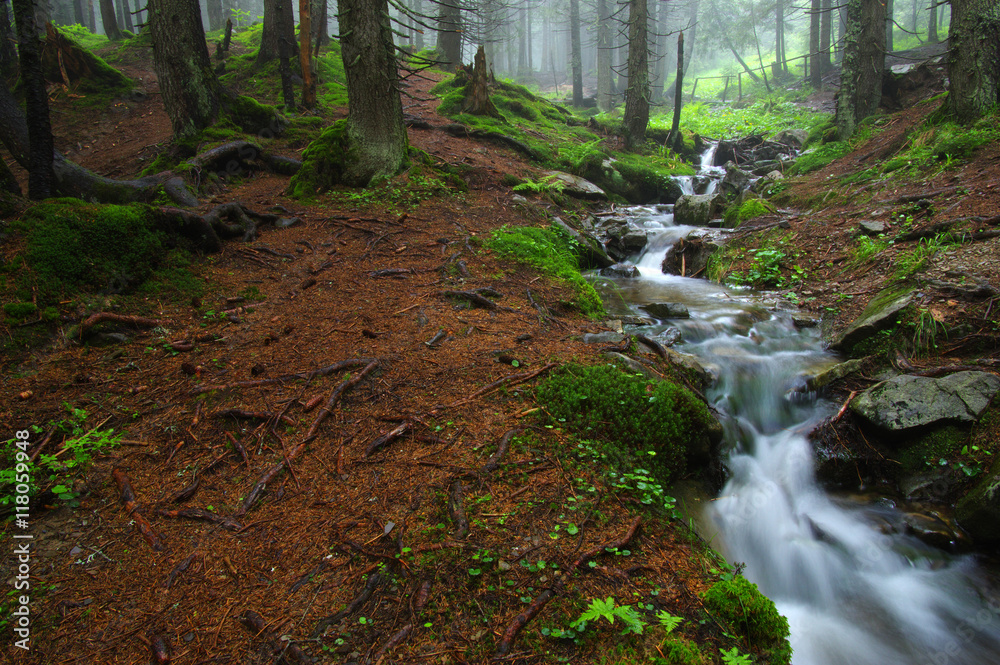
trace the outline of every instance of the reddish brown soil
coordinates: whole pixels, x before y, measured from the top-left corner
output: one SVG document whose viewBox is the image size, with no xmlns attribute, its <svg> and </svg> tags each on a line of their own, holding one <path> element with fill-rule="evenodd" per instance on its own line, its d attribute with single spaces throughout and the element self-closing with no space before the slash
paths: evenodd
<svg viewBox="0 0 1000 665">
<path fill-rule="evenodd" d="M 540 428 L 522 375 L 572 361 L 595 362 L 597 350 L 577 341 L 581 332 L 602 328 L 561 305 L 570 297 L 565 288 L 478 248 L 477 241 L 501 225 L 538 221 L 516 205 L 500 177 L 533 172 L 515 153 L 430 130 L 410 130 L 410 143 L 449 163 L 469 165 L 467 194 L 426 200 L 412 209 L 302 203 L 285 197 L 286 177 L 253 175 L 224 195 L 263 211 L 279 204 L 301 216 L 305 224 L 284 231 L 266 230 L 255 244 L 231 243 L 192 269 L 206 284 L 206 294 L 196 303 L 111 298 L 105 307 L 160 319 L 159 331 L 117 326 L 131 341 L 111 346 L 79 345 L 67 338 L 7 361 L 0 414 L 15 429 L 65 418 L 64 403 L 88 410 L 87 427 L 115 428 L 125 441 L 81 480 L 79 508 L 40 507 L 30 516 L 37 549 L 32 560 L 32 651 L 7 651 L 23 663 L 145 663 L 162 640 L 174 663 L 274 663 L 269 640 L 283 636 L 320 662 L 376 662 L 382 648 L 407 625 L 412 630 L 378 662 L 484 663 L 525 603 L 554 587 L 560 593 L 523 632 L 512 653 L 522 662 L 594 662 L 596 641 L 579 646 L 540 637 L 541 626 L 564 628 L 592 598 L 638 599 L 690 619 L 679 632 L 704 644 L 728 645 L 711 624 L 698 625 L 699 593 L 711 581 L 701 545 L 677 524 L 645 517 L 627 558 L 599 554 L 596 569 L 572 567 L 581 553 L 621 539 L 636 513 L 633 505 L 605 491 L 597 467 L 578 461 L 560 431 Z M 787 214 L 806 277 L 799 290 L 806 305 L 842 324 L 855 315 L 891 272 L 892 258 L 858 271 L 845 270 L 847 240 L 861 217 L 898 222 L 901 207 L 880 200 L 959 184 L 968 192 L 934 199 L 939 218 L 997 214 L 1000 148 L 992 146 L 975 161 L 916 183 L 834 188 L 830 201 Z M 149 98 L 127 101 L 65 125 L 56 120 L 58 145 L 90 169 L 115 177 L 132 177 L 168 141 L 170 130 L 149 67 L 138 63 L 128 73 L 144 78 Z M 196 394 L 198 386 L 274 378 L 357 358 L 377 358 L 379 367 L 341 396 L 317 437 L 231 530 L 199 520 L 170 518 L 157 511 L 189 507 L 231 516 L 263 473 L 295 451 L 318 414 L 305 405 L 329 398 L 347 374 Z M 828 182 L 859 168 L 858 157 L 891 143 L 932 107 L 914 107 L 899 115 L 871 143 L 819 173 L 791 182 L 792 200 L 802 202 L 828 189 Z M 996 240 L 972 243 L 934 260 L 934 271 L 958 267 L 997 283 Z M 122 505 L 111 470 L 122 469 L 135 489 L 141 512 L 166 545 L 154 552 Z M 459 308 L 442 292 L 486 287 L 502 292 L 497 310 Z M 379 570 L 386 578 L 369 599 L 314 640 L 313 628 L 355 599 Z M 971 303 L 936 297 L 933 305 L 986 327 L 992 301 Z M 455 480 L 462 482 L 471 533 L 460 540 L 446 504 Z M 505 431 L 530 429 L 493 472 L 482 470 Z M 214 414 L 231 408 L 285 415 L 292 424 L 225 420 Z M 422 81 L 408 111 L 441 126 Z M 186 504 L 173 499 L 209 462 L 223 456 Z M 405 422 L 412 425 L 407 435 L 366 457 L 370 442 Z M 257 612 L 266 624 L 263 634 L 240 623 L 246 612 Z M 190 339 L 194 350 L 172 354 L 164 343 Z M 529 301 L 529 294 L 555 317 L 544 321 Z M 470 276 L 444 266 L 456 253 Z M 245 463 L 232 449 L 232 439 L 242 442 L 250 457 Z M 441 330 L 448 336 L 436 349 L 425 344 Z M 429 583 L 428 601 L 421 609 L 419 589 Z M 254 288 L 263 300 L 238 300 Z M 379 278 L 382 269 L 410 271 Z"/>
</svg>

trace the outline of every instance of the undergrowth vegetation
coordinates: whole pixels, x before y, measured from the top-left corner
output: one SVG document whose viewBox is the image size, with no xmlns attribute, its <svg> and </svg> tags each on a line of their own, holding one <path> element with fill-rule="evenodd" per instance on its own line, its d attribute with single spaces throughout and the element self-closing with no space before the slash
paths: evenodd
<svg viewBox="0 0 1000 665">
<path fill-rule="evenodd" d="M 769 135 L 794 127 L 810 131 L 828 121 L 829 114 L 817 112 L 774 95 L 745 107 L 729 104 L 718 104 L 706 102 L 689 103 L 682 108 L 680 125 L 703 136 L 722 139 L 730 139 L 753 134 Z M 650 117 L 650 127 L 669 129 L 672 121 L 672 114 L 661 113 Z"/>
<path fill-rule="evenodd" d="M 743 635 L 751 647 L 770 665 L 786 665 L 791 662 L 792 650 L 788 642 L 789 630 L 787 619 L 779 614 L 773 602 L 762 594 L 756 586 L 740 575 L 736 575 L 718 582 L 703 594 L 707 611 L 735 631 Z"/>
</svg>

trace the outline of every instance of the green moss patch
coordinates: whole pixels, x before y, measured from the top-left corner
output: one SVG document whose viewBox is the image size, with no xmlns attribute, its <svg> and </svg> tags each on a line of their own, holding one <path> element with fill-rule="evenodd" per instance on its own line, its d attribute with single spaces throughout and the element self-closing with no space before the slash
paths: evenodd
<svg viewBox="0 0 1000 665">
<path fill-rule="evenodd" d="M 775 212 L 774 208 L 759 198 L 749 198 L 738 206 L 731 206 L 726 212 L 724 216 L 725 224 L 727 228 L 735 228 L 746 221 L 767 214 Z"/>
<path fill-rule="evenodd" d="M 326 191 L 341 182 L 350 157 L 347 136 L 347 120 L 343 119 L 326 129 L 307 147 L 302 156 L 303 166 L 291 179 L 287 192 L 292 196 L 298 198 L 307 198 Z"/>
<path fill-rule="evenodd" d="M 822 145 L 810 151 L 803 153 L 789 170 L 789 175 L 800 175 L 821 169 L 835 160 L 847 155 L 852 149 L 850 143 L 846 141 L 838 141 Z"/>
<path fill-rule="evenodd" d="M 26 279 L 34 279 L 40 304 L 53 304 L 67 295 L 81 290 L 95 292 L 118 293 L 130 290 L 147 278 L 166 254 L 166 234 L 157 229 L 153 209 L 143 204 L 119 205 L 101 205 L 85 203 L 75 199 L 56 199 L 31 207 L 17 226 L 26 233 L 25 261 L 28 269 L 25 273 Z"/>
</svg>

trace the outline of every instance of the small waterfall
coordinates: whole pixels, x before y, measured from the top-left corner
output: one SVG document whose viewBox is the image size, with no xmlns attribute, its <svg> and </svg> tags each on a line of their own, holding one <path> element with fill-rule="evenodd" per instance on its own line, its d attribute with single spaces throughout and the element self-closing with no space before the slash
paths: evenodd
<svg viewBox="0 0 1000 665">
<path fill-rule="evenodd" d="M 819 399 L 788 399 L 789 390 L 809 368 L 832 361 L 816 331 L 796 329 L 788 312 L 769 311 L 752 295 L 705 281 L 662 274 L 659 268 L 667 248 L 691 230 L 673 224 L 672 209 L 633 208 L 632 221 L 650 231 L 650 243 L 636 262 L 642 275 L 637 279 L 614 279 L 613 294 L 636 308 L 649 302 L 682 302 L 690 308 L 691 318 L 662 322 L 643 331 L 655 337 L 671 326 L 682 330 L 679 350 L 696 355 L 718 378 L 706 395 L 724 416 L 726 436 L 732 450 L 728 463 L 730 479 L 708 512 L 719 533 L 713 544 L 733 562 L 745 563 L 745 575 L 771 597 L 790 623 L 794 665 L 985 665 L 1000 662 L 1000 597 L 990 595 L 985 575 L 971 556 L 951 556 L 901 532 L 884 533 L 879 515 L 891 510 L 831 497 L 815 480 L 813 451 L 806 435 L 835 407 Z M 711 163 L 707 152 L 701 163 Z"/>
</svg>

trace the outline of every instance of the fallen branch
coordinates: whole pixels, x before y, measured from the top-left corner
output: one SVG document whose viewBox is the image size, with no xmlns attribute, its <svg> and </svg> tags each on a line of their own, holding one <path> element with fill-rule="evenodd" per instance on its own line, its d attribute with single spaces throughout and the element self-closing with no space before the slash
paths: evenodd
<svg viewBox="0 0 1000 665">
<path fill-rule="evenodd" d="M 375 438 L 365 449 L 364 457 L 368 457 L 382 447 L 392 442 L 408 433 L 412 428 L 412 423 L 408 422 L 404 422 L 389 432 Z"/>
<path fill-rule="evenodd" d="M 959 187 L 948 187 L 927 192 L 914 194 L 904 195 L 891 199 L 885 199 L 876 201 L 877 204 L 900 204 L 916 202 L 920 200 L 933 198 L 944 195 L 951 195 L 958 191 Z"/>
<path fill-rule="evenodd" d="M 463 299 L 468 301 L 473 305 L 481 307 L 488 310 L 499 311 L 517 311 L 508 307 L 502 307 L 480 293 L 475 291 L 464 291 L 446 290 L 441 292 L 443 296 L 451 298 Z M 497 293 L 494 297 L 501 296 L 495 291 L 491 293 Z"/>
<path fill-rule="evenodd" d="M 179 575 L 187 570 L 197 554 L 197 545 L 195 550 L 187 557 L 178 564 L 171 572 L 168 577 L 164 582 L 163 587 L 169 589 L 174 583 Z"/>
<path fill-rule="evenodd" d="M 557 363 L 548 363 L 542 367 L 533 371 L 508 375 L 487 385 L 466 398 L 459 400 L 448 405 L 442 405 L 434 407 L 429 414 L 436 415 L 440 410 L 454 408 L 467 404 L 484 395 L 496 390 L 505 385 L 517 385 L 533 378 L 557 366 Z"/>
<path fill-rule="evenodd" d="M 482 468 L 483 473 L 491 473 L 497 469 L 503 456 L 507 453 L 510 442 L 515 436 L 523 431 L 522 429 L 511 429 L 505 433 L 499 442 L 497 449 L 494 453 L 487 461 Z"/>
<path fill-rule="evenodd" d="M 840 408 L 835 416 L 830 422 L 835 423 L 839 422 L 843 416 L 846 412 L 851 402 L 857 394 L 857 390 L 852 390 Z"/>
<path fill-rule="evenodd" d="M 141 327 L 153 327 L 160 326 L 162 322 L 158 320 L 135 316 L 115 314 L 108 312 L 100 312 L 90 316 L 79 325 L 79 331 L 78 335 L 82 337 L 83 333 L 92 327 L 101 323 L 106 322 L 126 323 Z"/>
<path fill-rule="evenodd" d="M 168 510 L 161 509 L 157 511 L 159 515 L 170 518 L 185 518 L 206 521 L 220 525 L 224 528 L 234 531 L 242 529 L 243 525 L 237 522 L 230 517 L 217 514 L 210 511 L 198 508 L 184 508 L 186 509 Z"/>
<path fill-rule="evenodd" d="M 228 390 L 236 388 L 256 387 L 286 382 L 296 380 L 309 380 L 354 367 L 365 366 L 374 361 L 374 358 L 359 358 L 340 361 L 319 369 L 310 371 L 283 375 L 276 378 L 241 381 L 225 384 L 205 385 L 194 388 L 190 393 L 195 395 L 216 390 Z"/>
<path fill-rule="evenodd" d="M 330 414 L 340 396 L 347 390 L 353 387 L 379 366 L 378 360 L 371 359 L 369 363 L 356 375 L 344 381 L 336 387 L 327 401 L 317 414 L 317 415 L 305 436 L 305 441 L 310 441 L 315 437 L 319 427 L 322 423 Z"/>
<path fill-rule="evenodd" d="M 221 418 L 244 419 L 255 419 L 269 421 L 277 419 L 277 415 L 269 412 L 257 412 L 234 408 L 230 408 L 214 413 L 212 417 Z M 294 420 L 287 416 L 281 416 L 280 421 L 290 426 L 294 426 L 296 424 Z"/>
<path fill-rule="evenodd" d="M 498 659 L 507 655 L 519 633 L 542 609 L 557 593 L 552 589 L 546 589 L 533 600 L 526 609 L 517 615 L 505 630 L 495 650 L 493 658 Z"/>
<path fill-rule="evenodd" d="M 397 646 L 407 638 L 413 629 L 413 624 L 407 624 L 393 635 L 374 656 L 375 665 L 379 665 L 390 650 Z"/>
<path fill-rule="evenodd" d="M 631 523 L 623 537 L 618 540 L 611 543 L 594 549 L 581 555 L 573 564 L 573 568 L 580 568 L 591 559 L 599 555 L 606 550 L 612 550 L 624 548 L 632 539 L 635 535 L 641 521 L 641 516 L 636 516 Z"/>
<path fill-rule="evenodd" d="M 456 531 L 454 537 L 458 540 L 463 540 L 469 535 L 469 523 L 464 510 L 463 501 L 463 484 L 461 480 L 456 478 L 452 482 L 449 489 L 448 508 L 449 515 L 456 526 Z"/>
<path fill-rule="evenodd" d="M 370 575 L 362 591 L 343 609 L 335 614 L 320 620 L 317 625 L 312 634 L 312 638 L 317 638 L 330 626 L 335 624 L 345 617 L 349 616 L 359 610 L 370 598 L 378 586 L 381 582 L 381 573 L 375 572 Z"/>
<path fill-rule="evenodd" d="M 285 641 L 271 635 L 263 618 L 257 613 L 251 610 L 246 610 L 239 618 L 240 623 L 256 637 L 261 637 L 267 641 L 275 657 L 273 663 L 281 662 L 282 659 L 306 664 L 313 662 L 302 650 L 290 641 Z"/>
<path fill-rule="evenodd" d="M 134 522 L 136 527 L 155 552 L 161 552 L 164 548 L 162 541 L 139 510 L 138 503 L 133 489 L 127 476 L 123 470 L 116 468 L 112 470 L 112 476 L 118 486 L 121 500 L 128 514 Z"/>
</svg>

